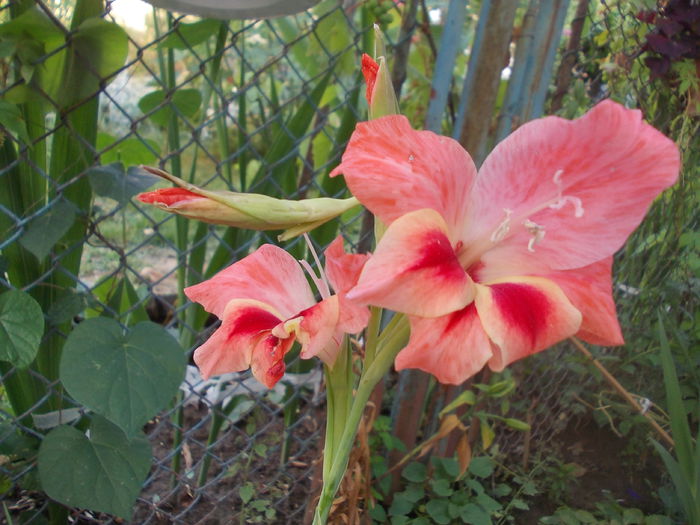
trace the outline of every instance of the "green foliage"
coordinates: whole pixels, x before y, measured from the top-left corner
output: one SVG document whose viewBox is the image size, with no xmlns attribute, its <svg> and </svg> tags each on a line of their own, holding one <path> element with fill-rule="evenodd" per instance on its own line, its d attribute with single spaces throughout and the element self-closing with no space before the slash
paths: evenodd
<svg viewBox="0 0 700 525">
<path fill-rule="evenodd" d="M 403 490 L 394 493 L 389 507 L 377 502 L 370 510 L 369 515 L 377 523 L 398 523 L 411 524 L 426 523 L 449 524 L 464 523 L 476 525 L 487 525 L 504 517 L 506 510 L 511 507 L 523 509 L 528 507 L 519 492 L 514 493 L 508 485 L 503 484 L 493 485 L 490 481 L 494 472 L 495 462 L 488 456 L 480 456 L 472 459 L 466 476 L 460 478 L 460 467 L 458 461 L 452 458 L 432 457 L 429 466 L 418 462 L 409 463 L 402 471 L 402 478 L 407 482 Z"/>
<path fill-rule="evenodd" d="M 145 95 L 139 100 L 138 105 L 139 109 L 152 121 L 157 125 L 164 128 L 168 126 L 174 116 L 190 119 L 195 118 L 202 104 L 202 94 L 198 89 L 192 88 L 180 88 L 171 93 L 164 90 L 159 90 L 153 91 Z"/>
<path fill-rule="evenodd" d="M 150 467 L 151 453 L 149 442 L 140 434 L 129 439 L 117 426 L 104 419 L 94 416 L 88 436 L 74 427 L 64 426 L 55 427 L 43 440 L 39 452 L 39 473 L 43 488 L 49 496 L 67 505 L 92 509 L 117 515 L 129 519 L 133 503 L 139 493 L 144 479 Z"/>
<path fill-rule="evenodd" d="M 44 330 L 44 320 L 40 305 L 27 293 L 15 290 L 11 290 L 0 294 L 0 359 L 18 367 L 26 367 L 35 359 Z"/>
<path fill-rule="evenodd" d="M 659 443 L 653 440 L 653 445 L 661 457 L 674 486 L 685 518 L 688 523 L 700 523 L 700 438 L 693 440 L 687 418 L 686 411 L 681 394 L 681 390 L 663 323 L 660 318 L 659 327 L 659 335 L 660 349 L 667 403 L 670 419 L 671 428 L 675 446 L 673 455 Z"/>
<path fill-rule="evenodd" d="M 597 502 L 593 511 L 578 509 L 565 506 L 558 508 L 554 514 L 550 516 L 542 517 L 538 522 L 543 525 L 584 525 L 593 524 L 598 525 L 602 524 L 611 525 L 672 525 L 672 520 L 665 516 L 656 514 L 646 515 L 640 510 L 635 508 L 625 508 L 613 501 Z"/>
<path fill-rule="evenodd" d="M 165 407 L 175 394 L 184 376 L 184 352 L 176 340 L 161 327 L 149 322 L 140 323 L 127 332 L 115 321 L 105 318 L 86 320 L 75 328 L 67 340 L 61 362 L 61 378 L 65 387 L 74 398 L 121 428 L 128 436 L 132 436 L 152 417 Z"/>
<path fill-rule="evenodd" d="M 69 231 L 75 220 L 76 215 L 75 206 L 71 203 L 61 198 L 53 203 L 47 212 L 35 218 L 30 221 L 24 234 L 20 240 L 21 245 L 35 256 L 39 262 L 43 261 L 49 254 L 59 240 Z"/>
<path fill-rule="evenodd" d="M 127 204 L 134 196 L 156 183 L 159 179 L 142 169 L 133 166 L 125 170 L 124 165 L 120 162 L 116 162 L 111 164 L 93 167 L 86 172 L 88 176 L 93 190 L 96 195 L 113 199 L 123 206 Z"/>
</svg>

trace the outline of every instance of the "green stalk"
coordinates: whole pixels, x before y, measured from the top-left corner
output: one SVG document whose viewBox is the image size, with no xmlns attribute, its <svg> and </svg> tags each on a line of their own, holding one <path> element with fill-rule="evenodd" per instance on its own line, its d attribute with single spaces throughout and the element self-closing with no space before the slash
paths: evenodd
<svg viewBox="0 0 700 525">
<path fill-rule="evenodd" d="M 391 367 L 397 354 L 406 344 L 409 333 L 408 321 L 406 317 L 397 315 L 387 327 L 378 341 L 373 363 L 364 369 L 340 438 L 336 446 L 334 437 L 334 451 L 328 476 L 324 478 L 323 486 L 319 501 L 314 516 L 313 525 L 325 525 L 333 501 L 347 468 L 349 457 L 358 427 L 366 405 L 374 388 Z"/>
<path fill-rule="evenodd" d="M 326 382 L 326 392 L 327 414 L 323 462 L 323 480 L 327 479 L 329 475 L 338 442 L 343 434 L 345 426 L 351 407 L 354 382 L 352 370 L 352 354 L 349 339 L 345 336 L 336 362 L 332 368 L 324 366 L 324 374 Z"/>
</svg>

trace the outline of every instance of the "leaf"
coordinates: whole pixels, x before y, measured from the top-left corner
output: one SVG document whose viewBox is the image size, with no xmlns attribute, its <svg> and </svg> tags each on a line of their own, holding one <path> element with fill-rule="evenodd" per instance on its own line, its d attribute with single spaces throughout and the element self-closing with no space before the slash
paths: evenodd
<svg viewBox="0 0 700 525">
<path fill-rule="evenodd" d="M 37 302 L 27 293 L 17 290 L 11 290 L 0 294 L 0 360 L 8 362 L 15 366 L 22 368 L 28 366 L 34 359 L 38 350 L 44 330 L 44 320 L 41 308 Z"/>
<path fill-rule="evenodd" d="M 96 151 L 103 151 L 100 155 L 100 160 L 103 165 L 120 162 L 126 166 L 133 166 L 153 164 L 157 162 L 160 151 L 159 145 L 154 141 L 150 139 L 131 137 L 121 140 L 105 132 L 98 132 L 96 146 Z"/>
<path fill-rule="evenodd" d="M 447 405 L 440 411 L 439 416 L 441 417 L 445 414 L 452 411 L 461 406 L 465 404 L 472 405 L 476 402 L 476 398 L 474 392 L 470 390 L 465 390 L 458 395 L 454 400 Z"/>
<path fill-rule="evenodd" d="M 212 19 L 205 19 L 192 23 L 177 23 L 167 37 L 160 42 L 159 47 L 164 48 L 181 49 L 188 49 L 204 42 L 217 33 L 221 25 L 226 22 Z"/>
<path fill-rule="evenodd" d="M 184 375 L 184 351 L 174 338 L 160 326 L 149 322 L 142 322 L 126 333 L 118 322 L 105 318 L 95 318 L 83 322 L 70 334 L 65 344 L 60 365 L 60 377 L 66 389 L 79 402 L 118 425 L 129 436 L 133 435 L 152 417 L 165 407 L 177 391 Z"/>
<path fill-rule="evenodd" d="M 471 461 L 472 452 L 468 437 L 468 433 L 469 432 L 465 431 L 460 438 L 457 444 L 456 451 L 457 458 L 460 466 L 460 470 L 459 477 L 463 476 L 467 470 Z"/>
<path fill-rule="evenodd" d="M 2 126 L 12 133 L 14 139 L 28 145 L 30 141 L 25 122 L 18 107 L 15 105 L 5 100 L 0 100 L 0 126 Z"/>
<path fill-rule="evenodd" d="M 451 521 L 448 512 L 448 504 L 447 500 L 441 499 L 433 499 L 426 504 L 426 511 L 432 519 L 434 523 L 437 523 L 441 525 L 448 525 Z"/>
<path fill-rule="evenodd" d="M 94 417 L 90 429 L 90 438 L 71 426 L 59 426 L 48 433 L 41 444 L 38 459 L 39 474 L 44 491 L 52 498 L 71 507 L 80 507 L 116 515 L 127 519 L 131 517 L 133 506 L 150 467 L 151 450 L 148 442 L 142 435 L 129 440 L 119 428 L 102 418 Z"/>
<path fill-rule="evenodd" d="M 516 430 L 523 431 L 527 431 L 531 428 L 529 424 L 520 420 L 512 418 L 503 418 L 503 422 L 508 426 Z"/>
<path fill-rule="evenodd" d="M 87 307 L 89 298 L 88 294 L 69 289 L 54 302 L 50 306 L 47 313 L 47 321 L 53 325 L 58 325 L 72 320 L 77 315 L 81 313 Z"/>
<path fill-rule="evenodd" d="M 472 503 L 469 503 L 463 507 L 460 513 L 460 516 L 463 522 L 473 525 L 491 525 L 492 521 L 487 513 L 477 505 Z"/>
<path fill-rule="evenodd" d="M 469 467 L 469 472 L 473 475 L 480 478 L 484 478 L 488 477 L 492 474 L 493 470 L 493 461 L 487 456 L 482 456 L 473 458 Z"/>
<path fill-rule="evenodd" d="M 61 199 L 55 201 L 49 210 L 44 214 L 35 218 L 30 221 L 26 230 L 20 239 L 20 244 L 34 255 L 38 261 L 43 261 L 57 242 L 66 234 L 73 224 L 75 217 L 75 210 L 73 205 Z"/>
<path fill-rule="evenodd" d="M 118 73 L 125 63 L 128 52 L 128 37 L 125 31 L 117 24 L 98 17 L 91 17 L 82 22 L 74 33 L 67 38 L 67 44 L 62 72 L 46 89 L 53 100 L 59 101 L 62 107 L 69 107 L 76 103 L 94 95 L 112 78 Z"/>
<path fill-rule="evenodd" d="M 441 425 L 437 432 L 421 444 L 421 450 L 417 457 L 421 457 L 428 453 L 437 442 L 447 436 L 456 428 L 464 429 L 459 418 L 454 414 L 450 414 L 442 418 Z"/>
<path fill-rule="evenodd" d="M 159 181 L 158 177 L 150 174 L 141 168 L 135 167 L 130 167 L 125 173 L 124 166 L 121 162 L 116 162 L 111 164 L 90 168 L 87 172 L 88 177 L 93 190 L 99 196 L 110 198 L 118 202 L 119 204 L 124 205 L 133 197 Z"/>
<path fill-rule="evenodd" d="M 421 463 L 417 462 L 412 462 L 407 465 L 402 472 L 402 476 L 409 481 L 416 483 L 419 483 L 425 481 L 427 477 L 427 470 L 425 465 Z"/>
<path fill-rule="evenodd" d="M 414 502 L 402 496 L 401 493 L 397 493 L 394 498 L 388 512 L 390 516 L 396 516 L 405 515 L 409 513 L 413 508 Z"/>
<path fill-rule="evenodd" d="M 247 504 L 251 500 L 255 493 L 255 488 L 251 482 L 247 482 L 239 488 L 239 495 L 243 504 Z"/>
<path fill-rule="evenodd" d="M 482 442 L 482 446 L 484 450 L 487 450 L 492 444 L 495 437 L 495 433 L 489 424 L 484 420 L 482 420 L 480 426 L 480 431 Z"/>
<path fill-rule="evenodd" d="M 165 90 L 157 90 L 147 94 L 140 99 L 138 105 L 139 109 L 158 126 L 167 127 L 172 115 L 173 107 L 175 108 L 178 115 L 187 118 L 193 118 L 196 114 L 200 107 L 202 102 L 202 96 L 199 90 L 195 89 L 176 89 L 169 98 Z"/>
</svg>

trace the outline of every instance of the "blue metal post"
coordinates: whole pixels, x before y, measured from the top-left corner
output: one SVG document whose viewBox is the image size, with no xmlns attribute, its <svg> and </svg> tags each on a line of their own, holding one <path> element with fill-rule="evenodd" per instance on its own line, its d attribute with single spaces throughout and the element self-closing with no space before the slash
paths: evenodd
<svg viewBox="0 0 700 525">
<path fill-rule="evenodd" d="M 466 0 L 451 0 L 449 5 L 436 62 L 432 81 L 431 96 L 424 128 L 437 132 L 441 132 L 441 125 L 453 74 L 455 60 L 458 49 L 466 12 Z"/>
<path fill-rule="evenodd" d="M 476 29 L 473 43 L 471 48 L 469 61 L 460 98 L 457 116 L 453 131 L 453 138 L 458 139 L 464 122 L 467 102 L 470 98 L 476 78 L 475 72 L 481 50 L 491 6 L 491 0 L 483 0 Z"/>
<path fill-rule="evenodd" d="M 555 12 L 548 31 L 544 61 L 541 72 L 537 79 L 537 84 L 532 95 L 532 101 L 529 114 L 528 119 L 538 118 L 543 114 L 544 108 L 544 104 L 548 91 L 553 69 L 557 49 L 561 39 L 561 35 L 569 4 L 569 0 L 554 0 L 555 6 L 554 5 Z"/>
</svg>

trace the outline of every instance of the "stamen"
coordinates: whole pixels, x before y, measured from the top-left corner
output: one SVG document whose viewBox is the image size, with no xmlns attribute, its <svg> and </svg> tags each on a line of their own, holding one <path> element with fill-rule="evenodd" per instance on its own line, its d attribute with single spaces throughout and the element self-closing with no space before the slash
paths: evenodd
<svg viewBox="0 0 700 525">
<path fill-rule="evenodd" d="M 543 239 L 546 233 L 544 227 L 528 219 L 523 222 L 525 228 L 532 236 L 528 243 L 528 251 L 533 252 L 535 251 L 534 247 Z"/>
<path fill-rule="evenodd" d="M 551 209 L 559 210 L 564 207 L 566 203 L 570 203 L 575 207 L 574 215 L 577 219 L 584 215 L 584 209 L 580 198 L 572 196 L 564 196 L 562 186 L 562 177 L 564 170 L 558 168 L 553 177 L 553 183 L 557 186 L 558 190 L 557 198 L 556 202 L 547 206 Z"/>
<path fill-rule="evenodd" d="M 512 210 L 504 208 L 505 217 L 503 220 L 493 232 L 490 237 L 491 242 L 496 243 L 500 242 L 505 238 L 508 233 L 510 229 L 510 218 L 513 212 Z"/>
<path fill-rule="evenodd" d="M 319 291 L 323 300 L 331 296 L 328 281 L 315 249 L 308 235 L 305 232 L 304 236 L 305 240 L 314 259 L 319 273 L 318 277 L 306 260 L 299 260 L 299 262 L 307 272 Z"/>
<path fill-rule="evenodd" d="M 567 203 L 571 203 L 575 207 L 574 215 L 577 219 L 584 215 L 584 210 L 581 199 L 577 197 L 571 196 L 559 196 L 559 199 L 553 204 L 549 205 L 549 208 L 558 210 L 564 207 Z"/>
</svg>

